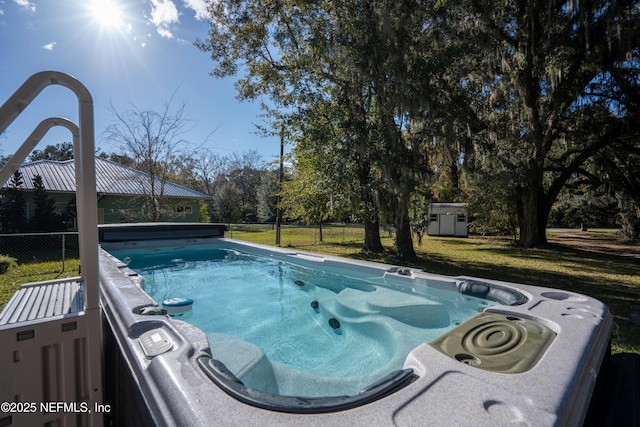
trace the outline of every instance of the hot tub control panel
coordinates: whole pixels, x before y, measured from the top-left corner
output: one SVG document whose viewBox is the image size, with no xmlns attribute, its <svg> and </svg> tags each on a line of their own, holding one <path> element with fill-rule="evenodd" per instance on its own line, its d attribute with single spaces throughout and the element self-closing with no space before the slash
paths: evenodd
<svg viewBox="0 0 640 427">
<path fill-rule="evenodd" d="M 169 339 L 164 331 L 158 328 L 146 332 L 139 337 L 140 344 L 147 358 L 152 358 L 171 350 L 174 344 Z"/>
</svg>

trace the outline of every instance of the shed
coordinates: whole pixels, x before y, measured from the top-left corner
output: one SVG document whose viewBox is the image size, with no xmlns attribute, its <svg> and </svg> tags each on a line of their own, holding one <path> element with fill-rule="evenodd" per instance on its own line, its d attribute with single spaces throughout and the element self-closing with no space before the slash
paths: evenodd
<svg viewBox="0 0 640 427">
<path fill-rule="evenodd" d="M 427 234 L 431 236 L 445 236 L 468 237 L 468 222 L 467 203 L 430 203 L 428 208 L 429 222 L 428 220 Z"/>
</svg>

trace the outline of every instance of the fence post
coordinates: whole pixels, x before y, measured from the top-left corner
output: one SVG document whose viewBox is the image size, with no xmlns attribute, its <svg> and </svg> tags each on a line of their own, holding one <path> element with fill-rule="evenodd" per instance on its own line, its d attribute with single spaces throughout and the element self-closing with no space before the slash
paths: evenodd
<svg viewBox="0 0 640 427">
<path fill-rule="evenodd" d="M 64 232 L 61 234 L 62 238 L 62 270 L 64 273 L 65 269 L 65 246 L 66 248 L 65 241 L 65 236 Z"/>
</svg>

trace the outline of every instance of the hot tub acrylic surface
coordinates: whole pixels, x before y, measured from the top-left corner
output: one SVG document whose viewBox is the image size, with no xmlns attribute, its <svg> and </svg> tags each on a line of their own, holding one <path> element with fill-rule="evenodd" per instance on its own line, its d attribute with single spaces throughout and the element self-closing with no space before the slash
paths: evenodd
<svg viewBox="0 0 640 427">
<path fill-rule="evenodd" d="M 358 425 L 441 425 L 445 419 L 447 425 L 581 425 L 599 368 L 607 348 L 612 320 L 606 307 L 592 298 L 567 292 L 479 279 L 438 276 L 394 266 L 348 260 L 242 243 L 227 239 L 192 239 L 183 241 L 131 242 L 103 245 L 104 249 L 128 258 L 129 265 L 101 251 L 101 278 L 105 313 L 116 340 L 155 423 L 209 425 L 214 418 L 219 425 L 273 424 L 328 425 L 351 423 Z M 198 280 L 179 276 L 175 284 L 167 271 L 185 271 L 178 266 L 195 261 L 184 258 L 186 245 L 240 260 L 233 275 L 216 278 L 219 301 L 232 310 L 225 313 L 199 297 L 205 292 L 193 284 Z M 255 294 L 268 309 L 251 317 L 229 301 L 239 299 L 237 277 L 246 274 L 263 278 L 254 282 Z M 193 310 L 184 321 L 161 314 L 162 298 L 181 297 L 193 299 Z M 145 261 L 168 249 L 176 253 L 166 264 L 144 279 Z M 150 336 L 164 343 L 164 352 L 150 356 L 141 339 L 148 343 Z M 258 340 L 276 330 L 290 329 L 292 336 L 270 342 Z M 243 321 L 263 325 L 253 336 L 243 335 Z M 246 262 L 257 254 L 262 261 L 260 273 L 251 270 Z M 281 311 L 277 325 L 266 319 L 266 311 Z M 230 321 L 226 326 L 207 321 L 217 315 Z M 368 345 L 365 354 L 350 350 Z M 307 353 L 319 353 L 315 363 Z M 302 326 L 301 319 L 310 320 L 310 325 Z"/>
<path fill-rule="evenodd" d="M 450 290 L 422 286 L 418 294 L 411 280 L 383 273 L 377 274 L 340 266 L 247 250 L 223 249 L 215 244 L 172 246 L 152 250 L 131 248 L 111 251 L 112 255 L 129 261 L 128 267 L 144 276 L 142 288 L 171 315 L 192 324 L 207 334 L 213 357 L 223 363 L 247 387 L 279 395 L 313 397 L 353 395 L 386 375 L 403 368 L 404 361 L 411 350 L 423 343 L 430 342 L 497 302 Z M 180 313 L 174 301 L 195 301 L 195 308 Z"/>
</svg>

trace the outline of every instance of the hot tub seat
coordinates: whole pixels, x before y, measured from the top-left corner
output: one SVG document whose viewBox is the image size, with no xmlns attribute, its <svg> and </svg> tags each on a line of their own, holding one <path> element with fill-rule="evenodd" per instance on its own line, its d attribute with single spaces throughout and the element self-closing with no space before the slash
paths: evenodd
<svg viewBox="0 0 640 427">
<path fill-rule="evenodd" d="M 450 322 L 449 314 L 443 304 L 421 296 L 377 286 L 374 292 L 364 292 L 353 289 L 345 289 L 338 294 L 336 301 L 339 312 L 344 315 L 351 316 L 366 314 L 378 314 L 387 316 L 414 327 L 423 328 L 438 328 L 448 326 Z"/>
<path fill-rule="evenodd" d="M 278 394 L 278 386 L 272 365 L 263 352 L 259 347 L 253 344 L 226 334 L 212 333 L 207 333 L 212 358 L 223 362 L 231 372 L 234 372 L 236 377 L 245 384 L 249 386 L 255 385 L 274 394 Z"/>
<path fill-rule="evenodd" d="M 274 394 L 313 397 L 325 396 L 335 392 L 346 395 L 351 395 L 391 370 L 390 366 L 397 366 L 399 362 L 396 353 L 396 345 L 387 325 L 379 320 L 365 321 L 345 320 L 342 327 L 348 330 L 340 333 L 340 343 L 335 345 L 338 351 L 328 355 L 318 355 L 319 364 L 313 368 L 303 370 L 282 362 L 271 360 L 257 345 L 230 335 L 211 332 L 206 333 L 209 344 L 209 352 L 212 358 L 225 365 L 225 369 L 232 373 L 244 386 Z M 354 349 L 362 348 L 360 344 L 363 338 L 372 337 L 381 344 L 372 352 L 353 355 Z M 333 367 L 332 375 L 317 374 L 318 370 L 323 372 Z M 358 388 L 354 388 L 353 381 L 358 381 Z M 290 343 L 281 343 L 284 347 Z"/>
</svg>

